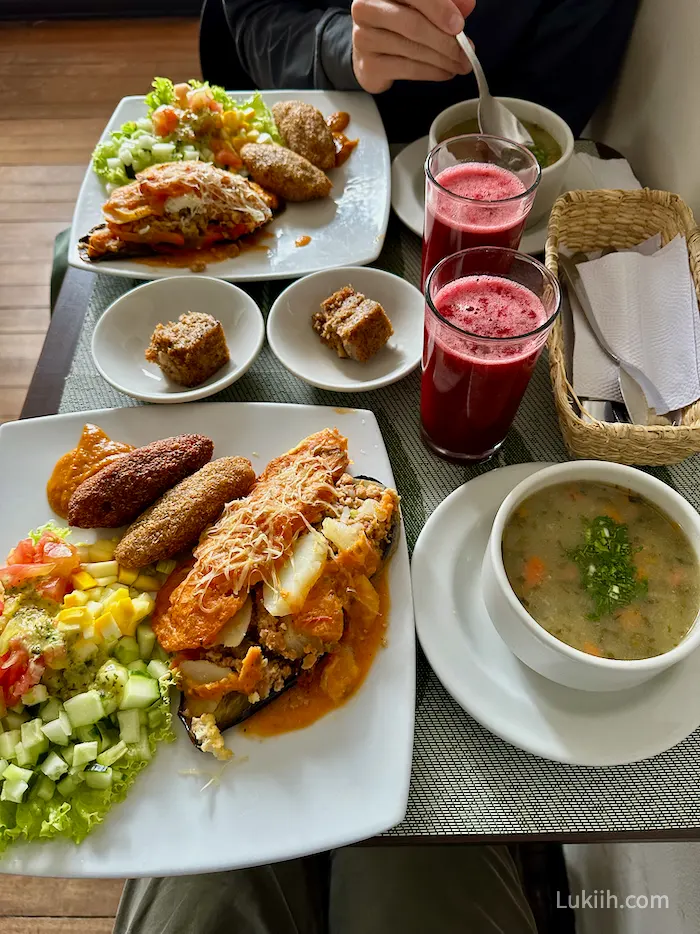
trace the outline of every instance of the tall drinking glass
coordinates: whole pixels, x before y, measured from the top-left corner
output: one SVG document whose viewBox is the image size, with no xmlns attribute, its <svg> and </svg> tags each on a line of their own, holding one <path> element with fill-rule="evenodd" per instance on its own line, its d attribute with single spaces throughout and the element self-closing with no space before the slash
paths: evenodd
<svg viewBox="0 0 700 934">
<path fill-rule="evenodd" d="M 440 261 L 429 275 L 425 290 L 426 303 L 421 395 L 421 434 L 427 446 L 440 456 L 459 462 L 486 460 L 501 446 L 514 418 L 537 361 L 560 308 L 560 290 L 557 280 L 541 263 L 524 254 L 495 246 L 464 250 Z"/>
<path fill-rule="evenodd" d="M 498 137 L 472 134 L 455 137 L 439 143 L 428 155 L 425 165 L 425 213 L 422 262 L 422 281 L 424 286 L 430 272 L 440 260 L 456 252 L 469 248 L 489 245 L 517 249 L 540 181 L 541 171 L 536 158 L 527 148 Z"/>
</svg>

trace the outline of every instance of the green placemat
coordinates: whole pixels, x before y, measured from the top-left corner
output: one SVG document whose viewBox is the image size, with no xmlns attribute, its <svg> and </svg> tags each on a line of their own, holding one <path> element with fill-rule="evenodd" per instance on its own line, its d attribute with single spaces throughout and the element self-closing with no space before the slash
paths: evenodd
<svg viewBox="0 0 700 934">
<path fill-rule="evenodd" d="M 510 746 L 480 726 L 449 697 L 419 652 L 417 708 L 412 782 L 407 816 L 391 835 L 414 835 L 582 832 L 612 830 L 643 830 L 700 826 L 700 736 L 697 732 L 672 750 L 649 761 L 617 768 L 585 769 L 545 761 Z M 209 401 L 261 401 L 352 406 L 371 409 L 376 414 L 386 442 L 402 503 L 410 549 L 429 515 L 446 496 L 469 479 L 494 467 L 529 461 L 558 461 L 567 459 L 555 413 L 545 356 L 540 360 L 513 427 L 498 457 L 490 465 L 465 469 L 440 460 L 426 451 L 419 437 L 419 376 L 417 372 L 395 385 L 369 393 L 340 395 L 314 389 L 289 374 L 266 346 L 247 375 Z M 60 412 L 140 404 L 111 388 L 96 372 L 89 349 L 94 325 L 109 304 L 136 284 L 128 280 L 99 276 L 63 394 Z M 392 216 L 383 252 L 376 265 L 418 284 L 420 269 L 420 241 Z M 699 507 L 700 461 L 696 458 L 676 467 L 654 471 Z M 265 314 L 286 283 L 272 282 L 248 287 Z"/>
</svg>

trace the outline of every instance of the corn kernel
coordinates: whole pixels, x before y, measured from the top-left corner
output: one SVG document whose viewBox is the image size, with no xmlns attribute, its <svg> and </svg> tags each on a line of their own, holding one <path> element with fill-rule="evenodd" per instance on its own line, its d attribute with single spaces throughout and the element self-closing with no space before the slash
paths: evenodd
<svg viewBox="0 0 700 934">
<path fill-rule="evenodd" d="M 132 585 L 139 575 L 139 570 L 130 570 L 126 568 L 120 567 L 118 577 L 118 582 L 127 585 Z"/>
<path fill-rule="evenodd" d="M 63 606 L 67 608 L 81 607 L 86 605 L 90 599 L 85 591 L 75 590 L 65 595 L 63 602 Z"/>
<path fill-rule="evenodd" d="M 111 612 L 123 635 L 133 636 L 138 621 L 135 607 L 131 599 L 127 598 L 120 601 L 111 606 Z"/>
<path fill-rule="evenodd" d="M 86 606 L 62 609 L 58 614 L 56 618 L 58 623 L 76 623 L 82 625 L 92 622 L 92 617 Z"/>
<path fill-rule="evenodd" d="M 240 122 L 238 113 L 234 110 L 224 112 L 223 117 L 223 125 L 228 129 L 237 129 Z"/>
<path fill-rule="evenodd" d="M 115 584 L 111 590 L 108 588 L 102 600 L 103 605 L 105 609 L 110 608 L 115 604 L 129 598 L 129 590 L 127 586 Z"/>
<path fill-rule="evenodd" d="M 251 107 L 248 107 L 241 112 L 242 117 L 247 120 L 250 120 L 254 118 L 256 114 L 255 108 Z"/>
<path fill-rule="evenodd" d="M 97 582 L 93 576 L 85 571 L 82 570 L 72 576 L 72 582 L 74 587 L 78 590 L 88 590 L 97 586 Z"/>
<path fill-rule="evenodd" d="M 258 139 L 259 131 L 255 129 L 252 129 L 247 131 L 246 137 L 249 142 L 254 142 Z"/>
</svg>

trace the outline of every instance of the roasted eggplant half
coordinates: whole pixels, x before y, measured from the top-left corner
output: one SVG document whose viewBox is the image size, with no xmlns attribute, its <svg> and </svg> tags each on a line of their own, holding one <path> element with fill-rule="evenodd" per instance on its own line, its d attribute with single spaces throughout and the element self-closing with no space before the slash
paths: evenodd
<svg viewBox="0 0 700 934">
<path fill-rule="evenodd" d="M 183 693 L 178 714 L 195 746 L 217 754 L 211 740 L 216 732 L 235 727 L 294 685 L 302 672 L 312 670 L 320 660 L 341 647 L 347 608 L 363 587 L 375 593 L 369 583 L 387 563 L 399 538 L 400 518 L 398 494 L 372 478 L 343 475 L 336 485 L 338 497 L 331 514 L 298 537 L 284 562 L 276 569 L 275 584 L 261 583 L 254 586 L 243 609 L 219 633 L 220 644 L 173 660 Z"/>
</svg>

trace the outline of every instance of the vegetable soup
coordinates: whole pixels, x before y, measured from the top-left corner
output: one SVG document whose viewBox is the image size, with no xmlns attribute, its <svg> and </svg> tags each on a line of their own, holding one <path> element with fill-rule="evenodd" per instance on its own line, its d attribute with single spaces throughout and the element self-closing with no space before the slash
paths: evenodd
<svg viewBox="0 0 700 934">
<path fill-rule="evenodd" d="M 530 496 L 514 512 L 504 530 L 502 548 L 505 570 L 514 592 L 529 614 L 547 631 L 564 642 L 587 653 L 613 659 L 639 659 L 661 655 L 678 645 L 692 626 L 700 606 L 700 569 L 695 551 L 681 528 L 641 495 L 619 487 L 589 480 L 550 486 Z"/>
<path fill-rule="evenodd" d="M 521 121 L 532 137 L 533 145 L 528 147 L 540 164 L 541 168 L 549 167 L 558 161 L 562 156 L 562 148 L 550 133 L 537 124 L 525 120 Z M 477 116 L 467 120 L 459 122 L 443 134 L 440 142 L 455 136 L 466 134 L 476 134 L 481 133 Z"/>
</svg>

